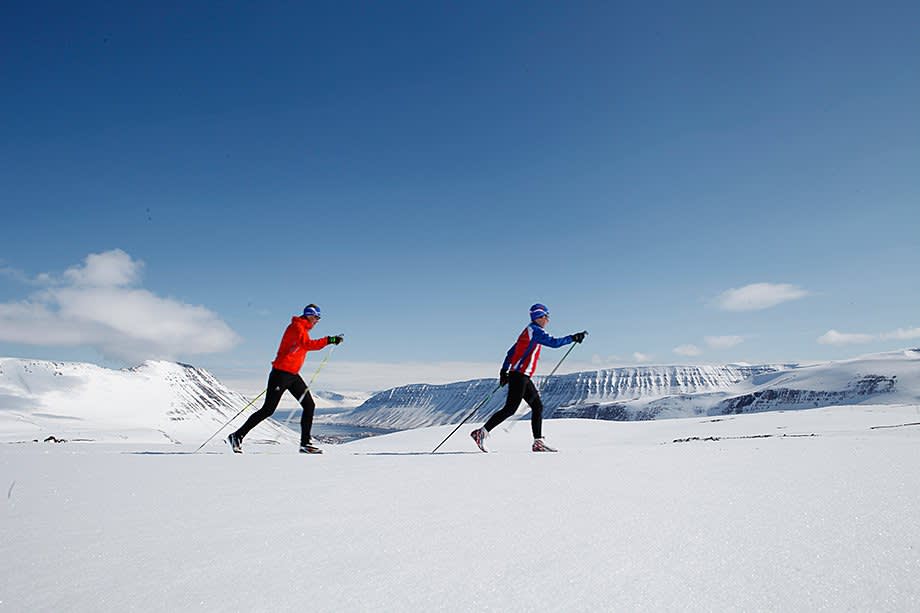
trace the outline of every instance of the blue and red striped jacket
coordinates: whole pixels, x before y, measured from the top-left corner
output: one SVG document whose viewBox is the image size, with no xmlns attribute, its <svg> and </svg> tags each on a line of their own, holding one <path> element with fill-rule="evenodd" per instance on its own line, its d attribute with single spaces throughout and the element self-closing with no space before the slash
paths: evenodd
<svg viewBox="0 0 920 613">
<path fill-rule="evenodd" d="M 536 322 L 528 325 L 520 335 L 515 343 L 509 350 L 501 370 L 520 372 L 531 377 L 536 368 L 542 345 L 557 348 L 575 342 L 571 335 L 559 338 L 553 337 L 543 330 Z"/>
</svg>

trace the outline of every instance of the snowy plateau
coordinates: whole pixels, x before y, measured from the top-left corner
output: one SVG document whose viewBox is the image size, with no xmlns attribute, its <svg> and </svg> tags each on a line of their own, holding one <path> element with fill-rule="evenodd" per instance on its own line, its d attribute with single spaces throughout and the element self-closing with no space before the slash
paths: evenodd
<svg viewBox="0 0 920 613">
<path fill-rule="evenodd" d="M 269 421 L 247 437 L 244 455 L 230 454 L 220 435 L 196 454 L 197 447 L 247 402 L 204 370 L 168 362 L 150 362 L 122 372 L 81 364 L 0 358 L 0 481 L 4 508 L 0 525 L 0 611 L 266 611 L 315 609 L 341 611 L 920 611 L 920 350 L 907 350 L 815 365 L 632 368 L 568 374 L 548 381 L 543 391 L 550 419 L 543 426 L 557 454 L 531 454 L 529 428 L 496 429 L 487 440 L 491 453 L 479 453 L 468 434 L 501 400 L 495 398 L 435 454 L 429 453 L 495 385 L 494 380 L 398 388 L 377 394 L 340 419 L 408 430 L 326 447 L 323 455 L 296 454 L 296 435 Z"/>
</svg>

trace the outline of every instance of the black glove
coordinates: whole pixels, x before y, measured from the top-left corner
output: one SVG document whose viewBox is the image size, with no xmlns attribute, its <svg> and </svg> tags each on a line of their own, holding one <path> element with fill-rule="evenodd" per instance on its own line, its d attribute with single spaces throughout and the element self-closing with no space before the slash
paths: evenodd
<svg viewBox="0 0 920 613">
<path fill-rule="evenodd" d="M 571 335 L 573 340 L 575 343 L 579 343 L 583 342 L 584 339 L 587 334 L 586 330 L 581 332 L 578 332 Z"/>
<path fill-rule="evenodd" d="M 337 336 L 328 336 L 327 339 L 327 343 L 330 344 L 336 345 L 340 344 L 344 340 L 343 336 L 339 335 L 335 335 Z"/>
<path fill-rule="evenodd" d="M 500 373 L 500 386 L 505 386 L 508 382 L 508 372 L 505 370 L 501 370 Z"/>
</svg>

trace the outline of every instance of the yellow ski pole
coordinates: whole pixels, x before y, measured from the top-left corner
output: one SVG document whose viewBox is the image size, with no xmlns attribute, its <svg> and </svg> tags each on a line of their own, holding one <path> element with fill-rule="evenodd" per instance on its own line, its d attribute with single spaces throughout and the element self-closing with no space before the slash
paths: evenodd
<svg viewBox="0 0 920 613">
<path fill-rule="evenodd" d="M 196 449 L 193 453 L 197 453 L 199 451 L 219 433 L 228 425 L 248 408 L 254 404 L 261 396 L 265 394 L 265 389 L 261 393 L 254 398 L 246 405 L 235 415 L 231 419 L 225 423 L 213 434 Z"/>
<path fill-rule="evenodd" d="M 327 352 L 319 366 L 313 374 L 307 386 L 307 393 L 309 393 L 313 383 L 317 376 L 331 356 L 337 345 L 333 345 L 329 352 Z M 292 417 L 295 411 L 292 411 L 287 417 L 284 423 L 285 428 L 288 428 Z"/>
</svg>

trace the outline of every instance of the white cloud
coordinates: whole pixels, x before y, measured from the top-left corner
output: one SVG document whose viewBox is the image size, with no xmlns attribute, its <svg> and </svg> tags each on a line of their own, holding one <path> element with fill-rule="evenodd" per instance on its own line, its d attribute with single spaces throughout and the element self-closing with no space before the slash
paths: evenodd
<svg viewBox="0 0 920 613">
<path fill-rule="evenodd" d="M 685 344 L 674 348 L 673 352 L 679 355 L 686 356 L 698 356 L 702 354 L 700 348 L 695 345 L 691 344 Z"/>
<path fill-rule="evenodd" d="M 653 356 L 639 352 L 634 352 L 633 357 L 634 361 L 638 363 L 647 363 L 653 361 Z"/>
<path fill-rule="evenodd" d="M 909 340 L 920 338 L 920 328 L 913 327 L 911 328 L 899 328 L 893 331 L 878 334 L 858 333 L 842 333 L 832 329 L 817 339 L 820 344 L 838 345 L 866 343 L 883 340 Z"/>
<path fill-rule="evenodd" d="M 92 346 L 106 357 L 132 362 L 155 358 L 174 359 L 180 356 L 225 351 L 240 341 L 238 335 L 213 312 L 202 306 L 186 304 L 173 299 L 159 297 L 144 289 L 128 287 L 138 282 L 143 263 L 132 259 L 125 251 L 117 250 L 88 255 L 83 265 L 70 268 L 58 279 L 51 275 L 44 275 L 39 279 L 51 284 L 24 301 L 0 304 L 0 341 L 42 346 Z"/>
<path fill-rule="evenodd" d="M 604 356 L 596 353 L 591 356 L 590 362 L 576 359 L 569 359 L 564 363 L 559 372 L 577 372 L 582 371 L 615 368 L 637 362 L 635 356 L 644 354 L 635 354 L 631 357 L 613 354 Z M 541 366 L 546 357 L 550 354 L 545 354 L 541 361 Z"/>
<path fill-rule="evenodd" d="M 120 249 L 115 249 L 110 251 L 98 254 L 90 254 L 85 259 L 85 263 L 81 266 L 73 267 L 64 272 L 64 276 L 72 285 L 80 287 L 121 287 L 135 284 L 139 279 L 144 263 L 140 261 L 132 259 L 130 255 Z"/>
<path fill-rule="evenodd" d="M 920 328 L 915 327 L 911 328 L 900 328 L 891 332 L 885 333 L 881 335 L 881 338 L 887 340 L 891 339 L 898 340 L 910 340 L 920 338 Z"/>
<path fill-rule="evenodd" d="M 719 295 L 715 300 L 719 309 L 730 311 L 748 311 L 766 309 L 788 301 L 799 299 L 810 294 L 806 290 L 789 284 L 756 283 L 739 288 L 732 288 Z"/>
<path fill-rule="evenodd" d="M 717 349 L 724 349 L 733 347 L 743 342 L 745 337 L 734 335 L 727 335 L 725 336 L 708 336 L 704 339 L 709 347 Z"/>
<path fill-rule="evenodd" d="M 867 343 L 877 339 L 875 335 L 858 333 L 842 333 L 832 329 L 817 339 L 819 344 L 836 345 L 856 344 Z"/>
</svg>

